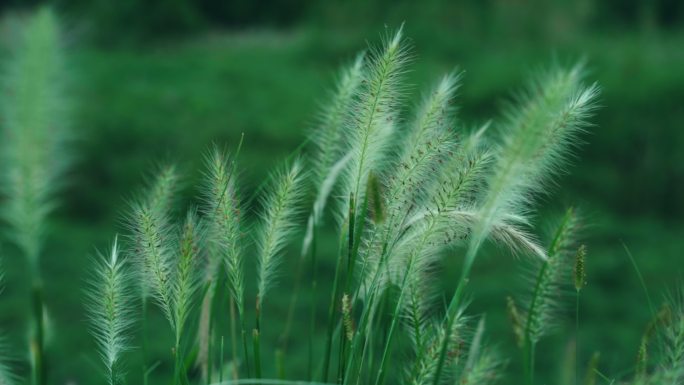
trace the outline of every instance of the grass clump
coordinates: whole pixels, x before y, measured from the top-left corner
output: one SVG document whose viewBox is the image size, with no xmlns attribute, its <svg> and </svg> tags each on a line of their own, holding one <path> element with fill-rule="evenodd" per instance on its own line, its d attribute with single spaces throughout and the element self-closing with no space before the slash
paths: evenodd
<svg viewBox="0 0 684 385">
<path fill-rule="evenodd" d="M 151 370 L 166 370 L 173 384 L 247 383 L 287 384 L 287 354 L 264 343 L 283 326 L 263 307 L 268 301 L 291 253 L 299 264 L 308 259 L 312 270 L 312 291 L 317 290 L 317 237 L 328 216 L 339 238 L 334 272 L 324 278 L 333 283 L 326 310 L 311 303 L 308 383 L 365 384 L 493 384 L 509 375 L 505 364 L 516 359 L 524 366 L 524 375 L 515 382 L 535 385 L 535 346 L 562 321 L 562 292 L 574 288 L 577 294 L 576 322 L 579 326 L 579 291 L 585 283 L 584 248 L 577 243 L 579 223 L 575 209 L 565 211 L 546 246 L 536 237 L 533 215 L 538 197 L 552 194 L 552 181 L 564 171 L 595 108 L 599 87 L 585 84 L 582 66 L 550 68 L 527 87 L 501 117 L 471 130 L 457 118 L 454 105 L 463 75 L 456 70 L 438 77 L 410 117 L 406 107 L 409 92 L 404 77 L 414 56 L 401 29 L 360 55 L 342 71 L 337 86 L 310 136 L 311 148 L 296 151 L 288 164 L 265 180 L 256 197 L 244 197 L 238 164 L 241 142 L 232 155 L 215 147 L 207 154 L 196 204 L 179 211 L 181 177 L 174 165 L 157 169 L 149 186 L 132 201 L 125 220 L 125 235 L 115 240 L 107 256 L 98 256 L 86 294 L 90 327 L 104 365 L 105 380 L 110 384 L 145 383 Z M 60 153 L 66 136 L 47 134 L 44 126 L 64 112 L 55 97 L 60 91 L 47 86 L 57 66 L 34 71 L 39 75 L 23 78 L 23 70 L 43 55 L 53 55 L 53 22 L 49 13 L 39 13 L 28 27 L 26 57 L 7 83 L 18 98 L 3 100 L 8 119 L 7 137 L 32 151 L 3 150 L 7 157 L 5 216 L 18 247 L 37 267 L 42 229 L 54 195 L 54 183 L 64 170 L 61 162 L 45 162 Z M 485 318 L 469 315 L 467 297 L 471 273 L 485 243 L 493 242 L 533 264 L 528 296 L 507 303 L 521 351 L 520 357 L 503 357 L 487 339 Z M 648 338 L 657 335 L 658 361 L 647 359 L 649 344 L 643 343 L 643 364 L 629 384 L 679 384 L 684 376 L 684 309 L 680 292 L 670 298 L 667 313 L 649 326 Z M 148 345 L 149 317 L 164 318 L 170 328 L 168 354 L 156 365 Z M 443 263 L 447 256 L 463 261 L 453 290 L 442 290 L 433 283 L 444 274 Z M 126 372 L 125 360 L 134 346 L 140 346 L 144 366 Z M 34 383 L 44 383 L 41 348 L 33 354 Z M 0 356 L 0 383 L 13 383 L 14 377 L 4 356 Z M 589 363 L 588 384 L 597 380 L 598 358 Z M 42 300 L 37 299 L 35 320 L 42 320 Z M 276 356 L 273 374 L 264 360 Z M 254 315 L 251 345 L 247 318 Z M 320 340 L 313 337 L 318 328 L 325 332 Z M 134 339 L 140 321 L 141 342 Z"/>
</svg>

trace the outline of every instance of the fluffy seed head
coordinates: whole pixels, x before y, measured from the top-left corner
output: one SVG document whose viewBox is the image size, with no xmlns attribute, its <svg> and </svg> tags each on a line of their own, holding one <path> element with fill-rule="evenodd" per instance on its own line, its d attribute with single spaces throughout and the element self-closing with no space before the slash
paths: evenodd
<svg viewBox="0 0 684 385">
<path fill-rule="evenodd" d="M 352 192 L 358 203 L 363 201 L 369 174 L 373 171 L 379 171 L 380 167 L 386 160 L 391 142 L 391 136 L 394 131 L 398 113 L 397 107 L 403 98 L 403 85 L 401 81 L 409 58 L 407 46 L 403 42 L 401 29 L 396 34 L 389 38 L 381 49 L 371 49 L 363 72 L 363 77 L 352 107 L 351 118 L 347 124 L 346 135 L 349 141 L 348 146 L 351 156 L 342 182 L 343 197 Z M 342 217 L 348 212 L 347 201 L 341 209 Z"/>
<path fill-rule="evenodd" d="M 0 189 L 5 198 L 0 209 L 0 214 L 10 227 L 9 235 L 29 261 L 32 268 L 36 269 L 43 242 L 44 229 L 47 217 L 56 205 L 56 194 L 64 180 L 64 173 L 70 162 L 67 149 L 70 140 L 69 129 L 69 107 L 62 51 L 60 33 L 55 15 L 48 8 L 43 8 L 25 21 L 19 28 L 19 36 L 12 48 L 0 81 L 0 115 L 2 119 L 0 130 Z"/>
<path fill-rule="evenodd" d="M 176 266 L 173 274 L 171 290 L 173 313 L 173 326 L 176 333 L 177 344 L 183 334 L 189 315 L 195 304 L 196 300 L 196 293 L 199 286 L 199 248 L 202 241 L 202 231 L 199 226 L 194 209 L 190 209 L 187 214 L 185 221 L 179 231 L 178 242 L 178 254 L 175 259 Z"/>
<path fill-rule="evenodd" d="M 526 342 L 536 343 L 539 339 L 553 330 L 557 324 L 558 304 L 563 292 L 563 287 L 568 284 L 571 278 L 569 277 L 572 261 L 575 240 L 579 225 L 576 211 L 570 207 L 566 212 L 553 234 L 553 238 L 548 248 L 548 258 L 538 264 L 536 276 L 533 280 L 533 289 L 526 307 L 525 337 Z"/>
<path fill-rule="evenodd" d="M 86 302 L 91 332 L 96 340 L 101 358 L 107 368 L 107 377 L 110 385 L 115 385 L 123 375 L 120 364 L 122 354 L 131 349 L 130 336 L 135 319 L 133 311 L 135 307 L 130 274 L 125 259 L 121 258 L 116 237 L 108 256 L 100 256 L 86 292 Z"/>
<path fill-rule="evenodd" d="M 553 70 L 535 82 L 521 99 L 517 107 L 510 110 L 503 132 L 503 136 L 492 175 L 488 182 L 487 192 L 480 206 L 480 221 L 473 231 L 467 255 L 467 265 L 472 262 L 481 244 L 486 237 L 496 219 L 505 214 L 526 215 L 534 196 L 547 191 L 543 188 L 561 169 L 572 149 L 577 146 L 578 136 L 588 124 L 587 120 L 593 112 L 598 92 L 596 84 L 586 87 L 582 85 L 582 66 L 577 66 L 569 70 Z"/>
<path fill-rule="evenodd" d="M 235 172 L 234 159 L 230 161 L 227 155 L 215 147 L 206 160 L 206 180 L 203 193 L 204 203 L 204 213 L 209 222 L 208 235 L 210 250 L 207 276 L 212 282 L 218 280 L 217 274 L 221 265 L 225 266 L 228 277 L 231 294 L 237 306 L 238 314 L 242 315 L 244 311 L 244 284 L 243 261 L 242 236 L 241 224 L 244 210 L 240 201 Z"/>
<path fill-rule="evenodd" d="M 258 289 L 258 302 L 261 303 L 265 300 L 268 289 L 274 285 L 277 275 L 277 270 L 282 258 L 281 254 L 290 236 L 296 229 L 297 219 L 300 209 L 299 205 L 304 192 L 303 184 L 305 177 L 300 160 L 295 160 L 289 170 L 276 174 L 271 187 L 262 203 L 263 211 L 261 215 L 261 221 L 257 235 Z"/>
</svg>

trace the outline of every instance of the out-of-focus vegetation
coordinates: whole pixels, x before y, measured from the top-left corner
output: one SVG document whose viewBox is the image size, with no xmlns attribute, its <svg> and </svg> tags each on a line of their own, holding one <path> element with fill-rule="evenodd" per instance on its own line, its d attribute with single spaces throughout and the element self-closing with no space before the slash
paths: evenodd
<svg viewBox="0 0 684 385">
<path fill-rule="evenodd" d="M 77 140 L 70 146 L 76 161 L 67 177 L 63 204 L 54 216 L 45 248 L 51 252 L 41 261 L 49 323 L 55 332 L 49 336 L 48 355 L 54 358 L 48 370 L 52 383 L 95 383 L 100 379 L 91 339 L 84 332 L 81 287 L 95 247 L 104 249 L 112 234 L 122 229 L 121 213 L 136 186 L 141 186 L 150 167 L 161 161 L 177 161 L 195 182 L 202 154 L 212 143 L 234 147 L 244 131 L 245 137 L 241 160 L 248 195 L 261 181 L 263 175 L 298 146 L 316 115 L 321 97 L 332 83 L 331 73 L 380 32 L 405 22 L 406 34 L 413 39 L 418 60 L 409 76 L 411 84 L 430 84 L 435 73 L 448 72 L 455 64 L 466 70 L 459 105 L 464 122 L 480 122 L 491 117 L 530 74 L 556 60 L 564 64 L 585 57 L 590 76 L 601 85 L 600 109 L 575 165 L 557 188 L 562 198 L 546 201 L 541 213 L 558 214 L 565 203 L 577 202 L 583 212 L 588 250 L 588 285 L 583 293 L 580 356 L 589 357 L 594 350 L 601 351 L 601 371 L 616 374 L 633 367 L 640 338 L 651 316 L 644 296 L 621 242 L 633 252 L 655 301 L 680 278 L 684 245 L 684 131 L 684 3 L 676 1 L 470 1 L 376 2 L 198 1 L 126 1 L 53 1 L 62 17 L 70 44 L 67 70 L 72 78 L 74 107 L 71 125 Z M 499 250 L 489 249 L 474 268 L 472 313 L 486 312 L 493 340 L 514 340 L 505 313 L 506 297 L 524 288 L 514 262 L 491 257 Z M 14 346 L 24 346 L 30 285 L 21 278 L 28 268 L 11 245 L 2 243 L 7 279 L 0 307 L 0 320 Z M 556 379 L 560 358 L 572 342 L 572 315 L 560 334 L 540 346 L 539 365 L 543 379 Z M 302 374 L 306 368 L 306 345 L 290 342 L 287 348 L 289 371 Z M 274 294 L 271 318 L 284 320 L 289 302 L 288 289 Z M 1 6 L 8 19 L 43 2 L 8 1 Z M 334 250 L 322 245 L 321 266 L 333 270 Z M 286 263 L 282 287 L 292 287 L 295 267 Z M 5 44 L 14 41 L 12 22 L 6 22 L 0 37 Z M 166 343 L 151 348 L 160 357 L 167 357 Z M 150 339 L 165 338 L 167 330 L 160 327 Z M 335 234 L 323 233 L 320 238 L 334 245 Z M 302 293 L 300 311 L 306 312 L 307 293 Z M 293 335 L 307 330 L 293 323 Z M 520 369 L 515 362 L 508 368 L 513 374 Z M 452 290 L 456 285 L 448 280 L 444 285 Z"/>
</svg>

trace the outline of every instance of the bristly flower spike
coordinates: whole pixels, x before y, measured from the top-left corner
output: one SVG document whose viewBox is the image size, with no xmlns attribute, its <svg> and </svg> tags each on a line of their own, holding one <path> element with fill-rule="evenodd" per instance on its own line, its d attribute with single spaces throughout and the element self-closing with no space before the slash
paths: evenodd
<svg viewBox="0 0 684 385">
<path fill-rule="evenodd" d="M 305 177 L 301 162 L 298 158 L 288 170 L 275 176 L 272 190 L 263 200 L 263 212 L 261 216 L 261 224 L 257 234 L 258 289 L 257 308 L 259 309 L 265 298 L 268 291 L 275 283 L 282 252 L 290 236 L 296 229 L 296 220 L 300 210 L 299 203 L 304 191 L 303 184 Z"/>
<path fill-rule="evenodd" d="M 574 283 L 576 291 L 579 292 L 586 283 L 585 259 L 586 255 L 586 246 L 582 244 L 578 249 L 575 256 L 574 275 Z"/>
<path fill-rule="evenodd" d="M 114 385 L 120 382 L 124 374 L 121 367 L 122 354 L 131 349 L 130 334 L 135 318 L 133 314 L 135 307 L 133 303 L 133 294 L 129 272 L 124 259 L 120 255 L 117 238 L 115 238 L 109 256 L 101 256 L 86 293 L 88 317 L 91 331 L 96 340 L 101 357 L 107 369 L 107 376 L 109 385 Z"/>
</svg>

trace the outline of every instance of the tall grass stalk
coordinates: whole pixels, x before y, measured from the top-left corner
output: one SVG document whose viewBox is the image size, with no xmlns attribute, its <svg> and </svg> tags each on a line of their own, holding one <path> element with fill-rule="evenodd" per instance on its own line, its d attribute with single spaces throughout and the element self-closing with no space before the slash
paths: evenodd
<svg viewBox="0 0 684 385">
<path fill-rule="evenodd" d="M 0 214 L 9 226 L 9 235 L 29 262 L 32 285 L 31 297 L 32 331 L 29 344 L 32 370 L 32 384 L 41 385 L 46 381 L 44 305 L 43 284 L 40 271 L 40 259 L 43 249 L 47 219 L 57 204 L 56 195 L 63 183 L 63 177 L 70 161 L 66 148 L 69 142 L 69 106 L 67 94 L 67 76 L 64 63 L 61 35 L 55 15 L 49 8 L 43 8 L 20 23 L 18 37 L 12 47 L 0 81 L 1 92 L 0 111 L 3 117 L 1 149 L 2 159 L 2 192 L 5 198 Z"/>
<path fill-rule="evenodd" d="M 554 324 L 554 313 L 558 294 L 570 262 L 568 256 L 571 251 L 571 246 L 576 238 L 578 220 L 574 209 L 569 208 L 556 229 L 548 249 L 548 257 L 542 264 L 538 271 L 533 290 L 526 312 L 523 346 L 526 383 L 531 385 L 534 381 L 535 349 L 537 343 L 541 337 L 550 331 Z"/>
<path fill-rule="evenodd" d="M 244 311 L 244 263 L 242 223 L 244 209 L 239 194 L 237 183 L 237 164 L 236 159 L 240 153 L 243 141 L 244 135 L 242 135 L 235 154 L 230 157 L 215 147 L 206 160 L 206 180 L 203 193 L 205 202 L 204 214 L 209 220 L 209 236 L 214 256 L 208 267 L 208 274 L 212 283 L 217 279 L 216 275 L 222 265 L 227 273 L 228 285 L 231 296 L 231 323 L 234 321 L 232 306 L 237 310 L 237 324 L 239 324 L 243 350 L 243 359 L 245 360 L 247 375 L 251 374 L 246 333 L 246 323 Z M 207 293 L 212 296 L 217 287 L 213 286 Z M 211 310 L 206 310 L 210 313 L 206 316 L 211 318 Z M 232 359 L 237 360 L 236 354 Z"/>
<path fill-rule="evenodd" d="M 131 349 L 131 332 L 135 319 L 133 299 L 134 299 L 131 273 L 124 258 L 120 254 L 118 243 L 116 237 L 108 257 L 101 256 L 86 293 L 88 306 L 88 318 L 90 322 L 91 331 L 97 342 L 101 357 L 107 371 L 107 380 L 110 385 L 115 385 L 124 382 L 124 374 L 122 363 L 122 354 Z"/>
<path fill-rule="evenodd" d="M 265 197 L 262 203 L 263 209 L 260 226 L 257 236 L 257 256 L 258 270 L 257 285 L 258 289 L 255 304 L 255 314 L 256 320 L 253 334 L 255 375 L 261 379 L 260 333 L 261 329 L 262 307 L 269 289 L 273 287 L 277 278 L 277 269 L 281 262 L 282 252 L 288 239 L 296 228 L 296 219 L 300 209 L 298 205 L 304 191 L 303 184 L 305 177 L 300 160 L 295 160 L 288 171 L 282 172 L 274 177 L 273 187 L 270 194 Z"/>
<path fill-rule="evenodd" d="M 134 203 L 128 220 L 135 254 L 138 262 L 138 273 L 142 278 L 142 295 L 152 297 L 162 310 L 173 330 L 174 336 L 173 354 L 174 362 L 174 383 L 179 383 L 185 374 L 182 339 L 187 333 L 186 327 L 191 310 L 195 305 L 199 279 L 197 274 L 199 261 L 198 255 L 204 232 L 197 219 L 194 208 L 189 211 L 183 224 L 178 228 L 172 225 L 170 215 L 170 206 L 175 193 L 177 178 L 172 168 L 167 168 L 157 179 L 149 193 L 142 197 L 139 202 Z"/>
<path fill-rule="evenodd" d="M 396 108 L 402 99 L 403 91 L 402 76 L 406 70 L 406 65 L 410 60 L 409 50 L 403 39 L 402 29 L 399 29 L 394 35 L 387 37 L 382 49 L 371 49 L 363 73 L 361 84 L 356 95 L 354 104 L 351 108 L 354 113 L 348 124 L 347 131 L 351 156 L 347 170 L 344 176 L 341 189 L 353 195 L 357 202 L 362 202 L 366 189 L 366 183 L 371 172 L 378 169 L 386 157 L 388 148 L 388 140 L 394 131 L 395 123 L 398 117 Z M 342 215 L 346 214 L 349 210 L 342 210 Z"/>
<path fill-rule="evenodd" d="M 136 274 L 138 278 L 141 302 L 141 327 L 143 363 L 142 367 L 143 383 L 147 385 L 151 368 L 148 365 L 148 348 L 149 344 L 147 335 L 149 299 L 153 292 L 152 281 L 148 280 L 148 269 L 145 252 L 152 252 L 151 247 L 158 244 L 149 242 L 154 240 L 143 227 L 143 223 L 139 222 L 140 217 L 136 218 L 136 212 L 144 207 L 155 217 L 160 221 L 171 216 L 179 184 L 179 176 L 175 166 L 169 165 L 157 169 L 152 181 L 140 195 L 138 202 L 133 203 L 127 219 L 127 225 L 129 229 L 130 252 L 135 258 Z"/>
</svg>

